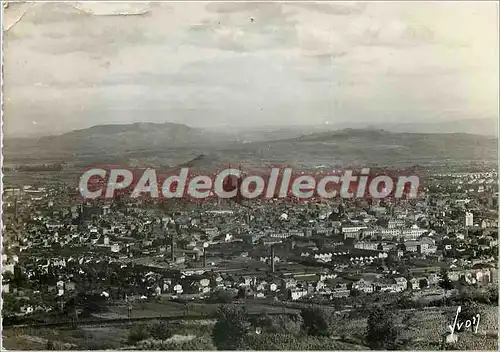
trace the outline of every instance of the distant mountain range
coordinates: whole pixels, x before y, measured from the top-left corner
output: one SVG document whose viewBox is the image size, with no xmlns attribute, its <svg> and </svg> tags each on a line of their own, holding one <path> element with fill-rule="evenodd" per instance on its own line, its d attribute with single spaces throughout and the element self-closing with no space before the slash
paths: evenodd
<svg viewBox="0 0 500 352">
<path fill-rule="evenodd" d="M 204 149 L 218 144 L 222 140 L 228 140 L 228 136 L 224 134 L 191 127 L 182 124 L 168 123 L 159 124 L 151 123 L 136 123 L 132 124 L 99 125 L 54 136 L 47 136 L 39 138 L 6 138 L 4 142 L 6 158 L 10 159 L 7 155 L 26 160 L 38 157 L 44 160 L 57 160 L 61 159 L 67 162 L 82 160 L 108 162 L 124 159 L 131 159 L 150 154 L 157 154 L 164 153 L 166 149 L 179 149 L 183 148 Z"/>
<path fill-rule="evenodd" d="M 322 125 L 313 125 L 277 126 L 266 126 L 259 128 L 254 128 L 242 129 L 232 132 L 227 132 L 233 134 L 238 140 L 246 142 L 265 140 L 284 139 L 291 138 L 306 134 L 347 129 L 366 129 L 373 130 L 382 129 L 386 131 L 393 132 L 424 133 L 466 133 L 489 136 L 498 136 L 498 127 L 496 119 L 482 118 L 484 119 L 467 119 L 448 121 L 411 123 L 379 123 L 375 124 L 370 122 L 329 122 Z"/>
<path fill-rule="evenodd" d="M 371 125 L 367 125 L 368 128 L 381 128 L 393 132 L 433 133 L 465 133 L 492 136 L 498 136 L 498 120 L 490 118 L 483 118 L 479 119 L 463 119 L 459 120 L 418 123 L 396 123 L 378 124 L 375 126 Z"/>
<path fill-rule="evenodd" d="M 224 132 L 191 127 L 181 124 L 165 123 L 161 124 L 147 123 L 135 123 L 119 125 L 100 125 L 55 136 L 38 138 L 4 139 L 5 163 L 18 164 L 44 162 L 63 162 L 73 165 L 117 164 L 126 165 L 164 165 L 177 166 L 182 165 L 208 169 L 232 163 L 240 163 L 256 165 L 271 164 L 284 164 L 305 167 L 363 164 L 403 165 L 418 163 L 444 163 L 482 161 L 496 161 L 498 150 L 497 137 L 464 133 L 440 133 L 436 127 L 434 133 L 423 133 L 415 129 L 414 133 L 372 129 L 347 128 L 336 130 L 316 127 L 304 128 L 295 127 L 272 130 L 249 130 L 243 133 L 229 130 Z"/>
</svg>

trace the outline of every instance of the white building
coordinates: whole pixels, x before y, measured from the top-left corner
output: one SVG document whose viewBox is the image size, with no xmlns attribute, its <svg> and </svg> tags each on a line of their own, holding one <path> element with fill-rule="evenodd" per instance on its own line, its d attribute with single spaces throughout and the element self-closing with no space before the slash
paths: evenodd
<svg viewBox="0 0 500 352">
<path fill-rule="evenodd" d="M 390 229 L 403 228 L 405 226 L 405 222 L 403 220 L 397 219 L 393 219 L 388 222 L 388 226 L 386 226 Z"/>
<path fill-rule="evenodd" d="M 465 225 L 466 227 L 473 226 L 473 213 L 469 212 L 466 212 L 465 215 Z"/>
<path fill-rule="evenodd" d="M 298 288 L 290 290 L 291 300 L 297 300 L 303 297 L 307 296 L 308 292 L 306 289 L 303 289 Z"/>
<path fill-rule="evenodd" d="M 355 233 L 359 231 L 367 229 L 367 227 L 365 226 L 345 226 L 347 227 L 342 227 L 342 232 L 345 234 L 351 233 Z"/>
<path fill-rule="evenodd" d="M 419 228 L 418 226 L 414 225 L 411 228 L 402 230 L 402 237 L 405 239 L 411 239 L 413 240 L 418 238 L 428 231 L 429 230 Z"/>
<path fill-rule="evenodd" d="M 376 242 L 365 242 L 361 241 L 354 244 L 354 248 L 358 249 L 371 250 L 377 250 L 379 244 Z"/>
</svg>

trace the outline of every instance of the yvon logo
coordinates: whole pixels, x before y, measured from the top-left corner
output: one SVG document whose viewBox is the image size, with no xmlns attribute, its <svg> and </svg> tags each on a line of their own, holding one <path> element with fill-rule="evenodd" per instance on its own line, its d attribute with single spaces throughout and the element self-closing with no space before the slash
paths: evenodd
<svg viewBox="0 0 500 352">
<path fill-rule="evenodd" d="M 460 305 L 457 310 L 453 324 L 448 326 L 451 331 L 450 340 L 453 340 L 454 333 L 464 331 L 467 329 L 471 329 L 476 335 L 478 330 L 480 319 L 480 313 L 476 314 L 472 317 L 465 317 L 469 319 L 463 320 L 459 320 L 459 316 L 462 311 L 462 307 Z"/>
</svg>

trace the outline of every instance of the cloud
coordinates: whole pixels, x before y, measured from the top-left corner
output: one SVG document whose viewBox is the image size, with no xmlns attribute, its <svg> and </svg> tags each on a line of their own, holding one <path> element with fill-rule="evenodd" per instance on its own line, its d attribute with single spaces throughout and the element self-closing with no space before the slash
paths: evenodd
<svg viewBox="0 0 500 352">
<path fill-rule="evenodd" d="M 116 3 L 108 4 L 110 3 L 88 2 L 90 3 L 82 2 L 78 2 L 71 5 L 78 10 L 94 15 L 101 16 L 139 16 L 147 14 L 151 12 L 151 8 L 150 4 L 146 2 L 140 3 Z"/>
<path fill-rule="evenodd" d="M 367 6 L 367 2 L 346 2 L 342 3 L 341 2 L 337 3 L 290 3 L 291 6 L 301 7 L 305 10 L 310 11 L 314 11 L 319 12 L 323 14 L 347 16 L 352 15 L 357 15 L 362 14 L 365 10 Z"/>
<path fill-rule="evenodd" d="M 221 125 L 309 123 L 314 124 L 329 119 L 366 119 L 374 121 L 398 117 L 407 119 L 454 118 L 457 107 L 470 117 L 498 114 L 498 59 L 497 8 L 490 3 L 265 3 L 189 3 L 87 3 L 76 6 L 70 3 L 46 3 L 14 4 L 5 11 L 5 25 L 14 23 L 25 10 L 24 17 L 5 34 L 5 133 L 19 133 L 26 129 L 43 133 L 68 129 L 79 128 L 108 121 L 126 123 L 140 120 L 185 122 L 194 125 L 211 123 Z"/>
<path fill-rule="evenodd" d="M 291 13 L 286 6 L 280 3 L 239 3 L 209 3 L 205 9 L 212 16 L 201 23 L 190 26 L 185 36 L 186 43 L 206 47 L 210 47 L 237 52 L 252 52 L 258 50 L 272 50 L 284 48 L 293 48 L 297 46 L 296 22 L 290 18 Z"/>
</svg>

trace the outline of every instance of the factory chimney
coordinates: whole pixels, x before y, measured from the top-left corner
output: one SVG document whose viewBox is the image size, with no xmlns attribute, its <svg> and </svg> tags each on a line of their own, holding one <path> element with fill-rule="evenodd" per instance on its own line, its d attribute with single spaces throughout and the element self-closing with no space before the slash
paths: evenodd
<svg viewBox="0 0 500 352">
<path fill-rule="evenodd" d="M 271 270 L 274 275 L 275 272 L 275 254 L 274 245 L 271 245 Z"/>
<path fill-rule="evenodd" d="M 206 242 L 203 245 L 203 268 L 206 268 L 206 249 L 208 248 L 209 244 L 210 243 Z"/>
<path fill-rule="evenodd" d="M 174 262 L 175 260 L 175 252 L 174 245 L 175 247 L 174 239 L 175 231 L 172 231 L 170 237 L 170 241 L 171 257 L 171 261 Z"/>
</svg>

